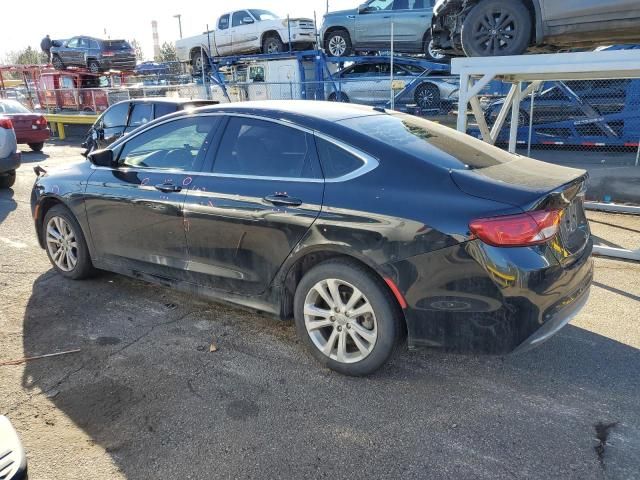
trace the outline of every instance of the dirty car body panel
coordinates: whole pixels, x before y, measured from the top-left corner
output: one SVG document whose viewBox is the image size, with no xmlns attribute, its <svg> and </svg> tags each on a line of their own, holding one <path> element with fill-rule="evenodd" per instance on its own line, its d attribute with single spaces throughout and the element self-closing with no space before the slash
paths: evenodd
<svg viewBox="0 0 640 480">
<path fill-rule="evenodd" d="M 322 102 L 277 101 L 222 105 L 178 113 L 155 121 L 110 146 L 116 160 L 111 167 L 98 167 L 86 161 L 38 176 L 31 200 L 37 234 L 43 245 L 42 218 L 53 203 L 64 203 L 80 221 L 95 266 L 286 317 L 290 316 L 296 273 L 318 260 L 339 257 L 359 263 L 389 285 L 406 322 L 410 347 L 429 346 L 451 350 L 500 354 L 537 345 L 557 331 L 585 304 L 592 278 L 591 239 L 582 204 L 586 172 L 555 166 L 510 154 L 442 126 L 404 114 L 375 111 L 369 107 Z M 508 219 L 554 211 L 559 222 L 548 237 L 527 246 L 494 246 L 469 229 L 475 219 Z M 146 159 L 174 159 L 173 149 L 158 156 L 178 127 L 178 121 L 190 128 L 189 163 L 178 168 L 148 168 L 138 161 L 147 135 L 157 150 L 141 154 Z M 270 177 L 264 169 L 284 159 L 300 162 L 300 170 Z M 240 158 L 252 174 L 234 174 L 228 169 Z M 291 135 L 279 157 L 272 156 L 284 135 Z M 335 158 L 349 158 L 350 168 L 336 167 Z"/>
</svg>

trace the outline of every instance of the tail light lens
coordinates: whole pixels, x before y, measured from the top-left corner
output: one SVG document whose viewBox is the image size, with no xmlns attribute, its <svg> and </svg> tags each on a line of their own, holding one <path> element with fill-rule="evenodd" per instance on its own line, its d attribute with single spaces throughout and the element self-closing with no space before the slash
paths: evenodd
<svg viewBox="0 0 640 480">
<path fill-rule="evenodd" d="M 469 223 L 470 231 L 483 242 L 493 246 L 527 246 L 541 244 L 551 239 L 557 234 L 562 214 L 559 210 L 543 210 L 514 215 L 476 219 Z"/>
<path fill-rule="evenodd" d="M 47 121 L 45 117 L 44 116 L 40 116 L 40 117 L 32 122 L 32 125 L 40 129 L 45 128 L 47 124 Z"/>
<path fill-rule="evenodd" d="M 10 130 L 14 128 L 11 120 L 7 118 L 0 118 L 0 128 L 9 129 L 11 129 Z"/>
</svg>

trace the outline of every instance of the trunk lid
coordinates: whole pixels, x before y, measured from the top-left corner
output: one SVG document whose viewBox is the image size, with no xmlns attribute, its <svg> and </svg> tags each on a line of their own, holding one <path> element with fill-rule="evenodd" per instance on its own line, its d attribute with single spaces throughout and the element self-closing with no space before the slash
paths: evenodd
<svg viewBox="0 0 640 480">
<path fill-rule="evenodd" d="M 590 231 L 583 205 L 587 179 L 587 172 L 531 159 L 526 157 L 515 157 L 512 161 L 472 170 L 451 170 L 451 177 L 460 190 L 472 196 L 497 201 L 519 207 L 524 211 L 552 209 L 562 211 L 558 234 L 551 241 L 550 245 L 559 261 L 565 265 L 580 257 L 590 240 Z"/>
<path fill-rule="evenodd" d="M 14 126 L 15 132 L 22 131 L 31 131 L 32 129 L 33 122 L 38 119 L 42 115 L 29 113 L 23 114 L 4 114 L 11 119 Z"/>
</svg>

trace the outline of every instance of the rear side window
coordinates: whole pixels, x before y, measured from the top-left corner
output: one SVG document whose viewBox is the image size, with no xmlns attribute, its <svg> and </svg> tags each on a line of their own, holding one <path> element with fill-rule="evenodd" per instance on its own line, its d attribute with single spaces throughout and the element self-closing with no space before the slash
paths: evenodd
<svg viewBox="0 0 640 480">
<path fill-rule="evenodd" d="M 376 140 L 383 142 L 395 148 L 401 147 L 403 151 L 432 164 L 451 169 L 480 169 L 508 162 L 514 159 L 512 155 L 498 148 L 447 127 L 410 115 L 398 113 L 393 114 L 373 115 L 348 119 L 341 122 L 345 125 Z"/>
<path fill-rule="evenodd" d="M 229 27 L 229 14 L 228 14 L 221 16 L 219 20 L 218 29 L 222 30 L 230 28 Z"/>
<path fill-rule="evenodd" d="M 333 179 L 341 177 L 350 173 L 363 166 L 363 161 L 340 147 L 332 143 L 321 138 L 316 137 L 316 142 L 318 153 L 325 179 Z"/>
<path fill-rule="evenodd" d="M 129 108 L 129 103 L 121 103 L 114 106 L 107 110 L 104 115 L 102 120 L 104 129 L 105 128 L 123 127 L 126 125 Z"/>
<path fill-rule="evenodd" d="M 133 109 L 130 116 L 129 123 L 129 127 L 136 127 L 147 123 L 153 119 L 152 115 L 153 105 L 150 103 L 139 103 L 133 105 Z"/>
<path fill-rule="evenodd" d="M 156 103 L 155 106 L 155 118 L 158 118 L 169 114 L 174 113 L 177 111 L 177 107 L 175 104 L 167 103 Z"/>
<path fill-rule="evenodd" d="M 232 117 L 229 121 L 220 144 L 216 157 L 213 169 L 214 173 L 234 175 L 282 178 L 319 178 L 320 174 L 312 135 L 291 127 L 272 122 L 248 118 Z"/>
</svg>

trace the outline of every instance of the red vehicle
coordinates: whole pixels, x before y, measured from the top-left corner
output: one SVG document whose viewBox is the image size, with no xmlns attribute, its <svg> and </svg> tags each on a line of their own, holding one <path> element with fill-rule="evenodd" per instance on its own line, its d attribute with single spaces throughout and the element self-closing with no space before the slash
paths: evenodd
<svg viewBox="0 0 640 480">
<path fill-rule="evenodd" d="M 18 102 L 14 100 L 0 100 L 0 116 L 9 118 L 13 124 L 17 143 L 20 144 L 28 144 L 33 151 L 41 151 L 45 143 L 50 137 L 50 132 L 46 118 L 42 115 L 38 113 L 34 113 Z"/>
<path fill-rule="evenodd" d="M 92 112 L 103 112 L 111 105 L 108 88 L 117 87 L 124 83 L 121 74 L 110 76 L 87 73 L 79 71 L 75 72 L 66 72 L 51 71 L 42 73 L 38 87 L 38 98 L 41 108 L 57 111 L 62 110 L 70 110 Z"/>
</svg>

